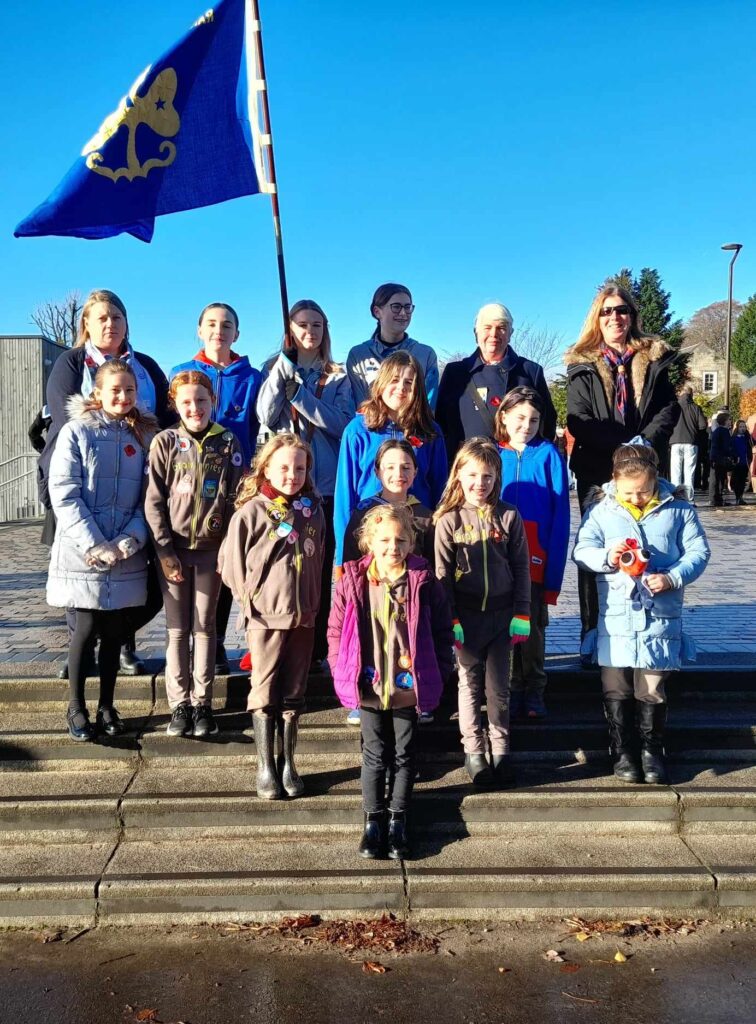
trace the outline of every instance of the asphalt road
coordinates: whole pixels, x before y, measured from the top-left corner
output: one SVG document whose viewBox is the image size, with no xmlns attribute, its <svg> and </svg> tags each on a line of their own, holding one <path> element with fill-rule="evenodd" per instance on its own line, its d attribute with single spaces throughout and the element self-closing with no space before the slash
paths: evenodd
<svg viewBox="0 0 756 1024">
<path fill-rule="evenodd" d="M 593 1024 L 681 1024 L 752 1024 L 756 1019 L 756 927 L 717 923 L 698 925 L 691 934 L 628 939 L 604 937 L 578 942 L 562 921 L 533 924 L 430 926 L 423 930 L 440 935 L 439 952 L 402 955 L 345 952 L 273 934 L 265 936 L 214 929 L 98 929 L 69 941 L 74 931 L 46 943 L 44 933 L 10 932 L 0 933 L 0 1023 L 5 1024 L 129 1024 L 147 1021 L 192 1024 L 305 1024 L 365 1022 L 456 1024 L 534 1024 L 546 1021 L 589 1021 Z M 388 968 L 385 974 L 365 973 L 365 959 Z M 560 952 L 563 962 L 544 959 L 547 950 Z M 614 960 L 618 950 L 627 960 Z"/>
</svg>

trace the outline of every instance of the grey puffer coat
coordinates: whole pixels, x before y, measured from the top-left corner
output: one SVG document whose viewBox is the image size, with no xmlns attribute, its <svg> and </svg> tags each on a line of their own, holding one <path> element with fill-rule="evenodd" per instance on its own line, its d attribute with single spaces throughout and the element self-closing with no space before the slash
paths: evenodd
<svg viewBox="0 0 756 1024">
<path fill-rule="evenodd" d="M 47 602 L 54 607 L 111 610 L 142 605 L 146 598 L 147 562 L 145 548 L 148 536 L 143 506 L 143 489 L 148 462 L 147 454 L 126 424 L 99 411 L 88 409 L 86 399 L 76 396 L 69 400 L 70 420 L 61 428 L 50 464 L 49 491 L 57 526 L 51 557 L 47 587 Z M 104 571 L 85 564 L 85 556 L 92 547 L 105 541 L 112 541 L 123 536 L 132 537 L 138 548 L 137 553 Z"/>
</svg>

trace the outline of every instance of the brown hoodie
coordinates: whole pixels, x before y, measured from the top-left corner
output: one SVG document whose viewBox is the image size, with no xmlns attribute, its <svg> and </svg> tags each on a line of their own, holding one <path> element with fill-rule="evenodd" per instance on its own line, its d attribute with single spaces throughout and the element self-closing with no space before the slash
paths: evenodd
<svg viewBox="0 0 756 1024">
<path fill-rule="evenodd" d="M 182 425 L 162 431 L 153 439 L 150 449 L 148 484 L 145 501 L 145 514 L 158 556 L 162 559 L 175 556 L 176 550 L 219 548 L 233 512 L 233 501 L 242 473 L 242 456 L 240 444 L 233 434 L 217 423 L 211 423 L 203 438 L 199 441 Z"/>
<path fill-rule="evenodd" d="M 300 495 L 293 499 L 269 498 L 259 492 L 234 513 L 219 557 L 218 567 L 223 579 L 241 606 L 247 628 L 292 629 L 300 626 L 313 627 L 320 602 L 324 533 L 324 517 L 319 498 L 313 495 Z"/>
<path fill-rule="evenodd" d="M 494 509 L 480 509 L 469 503 L 443 514 L 436 524 L 435 533 L 436 574 L 446 589 L 455 616 L 459 608 L 468 611 L 502 610 L 515 615 L 530 616 L 531 590 L 528 547 L 522 519 L 513 505 L 499 501 Z"/>
</svg>

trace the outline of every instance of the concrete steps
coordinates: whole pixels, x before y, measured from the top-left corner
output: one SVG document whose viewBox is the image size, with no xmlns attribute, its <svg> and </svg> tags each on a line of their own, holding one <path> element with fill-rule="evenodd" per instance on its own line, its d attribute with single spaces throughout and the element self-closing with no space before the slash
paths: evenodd
<svg viewBox="0 0 756 1024">
<path fill-rule="evenodd" d="M 119 740 L 76 745 L 64 731 L 65 682 L 32 676 L 0 680 L 0 925 L 78 925 L 268 919 L 307 910 L 347 916 L 391 911 L 421 917 L 492 917 L 564 913 L 719 912 L 751 914 L 756 903 L 756 672 L 682 673 L 671 690 L 670 787 L 625 786 L 610 776 L 595 673 L 558 672 L 549 680 L 549 719 L 515 724 L 513 736 L 519 786 L 510 792 L 474 792 L 465 776 L 453 708 L 447 701 L 432 725 L 422 727 L 419 776 L 413 800 L 414 857 L 403 863 L 361 861 L 356 854 L 361 820 L 359 730 L 346 726 L 344 712 L 334 704 L 328 677 L 312 677 L 297 759 L 308 790 L 304 799 L 268 803 L 255 798 L 255 749 L 244 706 L 247 682 L 237 675 L 218 681 L 215 691 L 222 734 L 209 743 L 166 736 L 167 709 L 161 678 L 119 679 L 116 701 L 131 731 Z"/>
</svg>

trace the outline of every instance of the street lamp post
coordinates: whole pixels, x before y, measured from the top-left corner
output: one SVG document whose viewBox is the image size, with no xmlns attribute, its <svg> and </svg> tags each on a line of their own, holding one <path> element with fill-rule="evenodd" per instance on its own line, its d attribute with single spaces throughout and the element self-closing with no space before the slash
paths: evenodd
<svg viewBox="0 0 756 1024">
<path fill-rule="evenodd" d="M 739 243 L 730 243 L 720 246 L 725 251 L 732 251 L 733 255 L 729 265 L 729 279 L 727 323 L 725 354 L 725 373 L 724 404 L 729 410 L 730 400 L 730 371 L 731 349 L 732 321 L 733 283 L 733 267 L 743 245 Z"/>
</svg>

